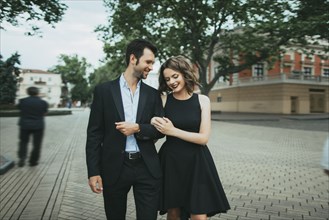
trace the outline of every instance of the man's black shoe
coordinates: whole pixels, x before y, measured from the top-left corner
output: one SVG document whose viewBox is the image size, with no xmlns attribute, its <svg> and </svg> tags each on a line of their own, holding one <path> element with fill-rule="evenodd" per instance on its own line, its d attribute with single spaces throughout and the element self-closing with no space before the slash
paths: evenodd
<svg viewBox="0 0 329 220">
<path fill-rule="evenodd" d="M 23 160 L 19 160 L 18 165 L 19 167 L 23 167 L 25 165 L 25 161 Z"/>
<path fill-rule="evenodd" d="M 31 167 L 39 165 L 38 164 L 38 162 L 30 162 L 30 165 Z"/>
</svg>

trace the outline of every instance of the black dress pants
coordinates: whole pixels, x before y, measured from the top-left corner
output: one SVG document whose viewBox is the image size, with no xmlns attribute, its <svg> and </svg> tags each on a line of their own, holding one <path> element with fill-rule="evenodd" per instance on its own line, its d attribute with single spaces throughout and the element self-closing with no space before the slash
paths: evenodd
<svg viewBox="0 0 329 220">
<path fill-rule="evenodd" d="M 132 186 L 135 201 L 137 220 L 157 220 L 157 215 L 159 194 L 161 179 L 155 179 L 149 172 L 147 167 L 142 159 L 133 160 L 125 159 L 121 174 L 118 180 L 114 185 L 110 186 L 103 185 L 103 193 L 105 209 L 106 215 L 108 220 L 122 220 L 126 219 L 127 199 L 127 195 Z"/>
<path fill-rule="evenodd" d="M 33 147 L 32 151 L 30 155 L 29 163 L 32 164 L 37 163 L 40 157 L 41 146 L 44 130 L 44 129 L 31 130 L 29 129 L 20 129 L 19 140 L 20 138 L 19 145 L 18 156 L 21 160 L 25 160 L 27 157 L 28 145 L 30 136 L 32 135 L 33 137 Z"/>
</svg>

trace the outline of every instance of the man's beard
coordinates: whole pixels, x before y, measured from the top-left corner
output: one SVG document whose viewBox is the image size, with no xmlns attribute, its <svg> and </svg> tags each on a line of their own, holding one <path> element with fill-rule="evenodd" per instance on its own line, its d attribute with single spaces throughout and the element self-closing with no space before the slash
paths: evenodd
<svg viewBox="0 0 329 220">
<path fill-rule="evenodd" d="M 143 71 L 137 71 L 139 72 L 135 72 L 135 74 L 134 74 L 137 79 L 141 80 L 142 79 L 146 79 L 147 77 L 146 73 L 145 75 Z"/>
</svg>

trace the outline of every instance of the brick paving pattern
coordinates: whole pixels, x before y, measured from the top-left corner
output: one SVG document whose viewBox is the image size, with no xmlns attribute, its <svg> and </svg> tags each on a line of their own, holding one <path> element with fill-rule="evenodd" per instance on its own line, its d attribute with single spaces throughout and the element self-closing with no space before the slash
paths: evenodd
<svg viewBox="0 0 329 220">
<path fill-rule="evenodd" d="M 298 120 L 280 119 L 280 115 L 262 120 L 242 120 L 230 121 L 221 120 L 212 122 L 212 134 L 208 145 L 213 156 L 223 185 L 232 208 L 228 213 L 214 216 L 211 220 L 223 219 L 236 220 L 286 219 L 295 220 L 303 219 L 316 220 L 328 220 L 329 206 L 329 177 L 325 175 L 320 165 L 323 143 L 328 134 L 328 119 L 304 121 Z M 0 219 L 23 220 L 50 219 L 58 220 L 76 219 L 105 220 L 102 196 L 91 193 L 87 181 L 85 158 L 85 151 L 86 129 L 89 110 L 78 110 L 71 115 L 61 116 L 50 116 L 46 118 L 46 128 L 40 164 L 32 168 L 28 166 L 21 168 L 16 166 L 0 177 Z M 16 161 L 16 155 L 18 140 L 17 118 L 0 118 L 0 144 L 1 154 Z M 134 202 L 130 192 L 128 201 L 127 220 L 136 220 Z M 157 220 L 163 220 L 167 216 L 159 216 Z M 164 140 L 160 140 L 157 145 L 158 148 Z"/>
</svg>

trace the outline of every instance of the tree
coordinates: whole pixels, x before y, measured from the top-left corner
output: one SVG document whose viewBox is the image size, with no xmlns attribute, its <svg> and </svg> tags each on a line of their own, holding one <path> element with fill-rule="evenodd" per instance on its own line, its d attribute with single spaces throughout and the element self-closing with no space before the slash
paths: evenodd
<svg viewBox="0 0 329 220">
<path fill-rule="evenodd" d="M 89 79 L 91 90 L 98 84 L 117 78 L 123 71 L 124 73 L 125 66 L 124 61 L 122 62 L 121 60 L 115 59 L 111 59 L 111 60 L 98 68 L 94 70 L 94 72 L 90 75 Z"/>
<path fill-rule="evenodd" d="M 307 0 L 308 4 L 304 4 L 302 0 L 289 1 L 285 0 L 280 1 L 274 0 L 234 0 L 230 1 L 212 0 L 165 0 L 161 1 L 147 0 L 142 1 L 132 0 L 104 0 L 106 6 L 111 13 L 108 19 L 108 25 L 100 26 L 95 30 L 103 34 L 103 39 L 105 43 L 104 50 L 108 58 L 117 57 L 124 57 L 123 45 L 128 41 L 137 37 L 149 39 L 157 45 L 160 50 L 159 57 L 161 61 L 171 56 L 182 54 L 191 59 L 198 69 L 200 82 L 202 86 L 200 89 L 203 94 L 208 94 L 220 77 L 240 71 L 260 61 L 266 60 L 270 62 L 279 55 L 283 46 L 288 46 L 292 43 L 292 39 L 298 39 L 293 43 L 305 41 L 305 34 L 311 35 L 313 30 L 317 30 L 317 34 L 328 31 L 328 24 L 312 22 L 313 26 L 309 25 L 310 30 L 300 29 L 299 19 L 303 11 L 316 10 L 311 0 Z M 207 78 L 209 64 L 213 60 L 219 63 L 215 75 L 211 81 Z M 316 7 L 317 12 L 328 16 L 327 7 L 320 8 Z M 312 12 L 308 12 L 310 18 L 302 21 L 308 23 L 312 17 Z M 316 0 L 322 2 L 324 7 L 328 5 L 327 0 Z M 326 26 L 326 30 L 319 29 L 319 24 Z"/>
<path fill-rule="evenodd" d="M 50 69 L 49 71 L 54 73 L 61 74 L 63 82 L 67 90 L 71 89 L 70 90 L 71 98 L 74 100 L 80 100 L 84 102 L 88 100 L 90 96 L 89 88 L 88 87 L 88 83 L 86 79 L 87 77 L 87 69 L 92 66 L 88 63 L 84 57 L 80 58 L 76 55 L 70 56 L 61 54 L 58 60 L 59 64 Z M 69 97 L 65 97 L 63 98 L 69 99 Z"/>
<path fill-rule="evenodd" d="M 86 81 L 83 81 L 78 84 L 77 84 L 72 88 L 71 93 L 72 94 L 71 97 L 72 100 L 79 100 L 83 103 L 87 103 L 85 102 L 89 101 L 91 94 L 90 95 L 90 90 Z"/>
<path fill-rule="evenodd" d="M 297 15 L 295 21 L 298 25 L 297 27 L 301 35 L 305 35 L 310 36 L 321 39 L 329 39 L 329 12 L 328 14 L 329 6 L 329 0 L 300 0 L 299 3 L 300 7 L 297 10 Z"/>
<path fill-rule="evenodd" d="M 38 33 L 39 27 L 35 25 L 35 21 L 44 21 L 48 24 L 54 27 L 54 24 L 58 23 L 62 18 L 67 7 L 66 5 L 62 3 L 58 0 L 45 1 L 35 0 L 1 0 L 0 5 L 1 10 L 0 15 L 0 21 L 2 25 L 5 21 L 6 22 L 14 26 L 19 26 L 21 21 L 23 20 L 25 24 L 30 21 L 31 31 L 27 32 L 28 35 L 32 35 Z M 3 27 L 1 24 L 1 30 Z"/>
<path fill-rule="evenodd" d="M 5 61 L 1 58 L 3 58 L 0 54 L 0 80 L 1 84 L 0 89 L 0 104 L 14 104 L 15 102 L 16 95 L 17 89 L 17 76 L 18 78 L 20 72 L 18 67 L 16 67 L 16 63 L 17 65 L 21 64 L 19 59 L 20 55 L 17 53 L 15 53 Z"/>
</svg>

